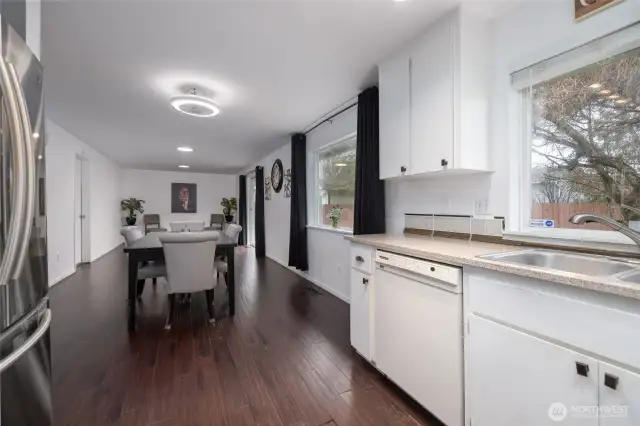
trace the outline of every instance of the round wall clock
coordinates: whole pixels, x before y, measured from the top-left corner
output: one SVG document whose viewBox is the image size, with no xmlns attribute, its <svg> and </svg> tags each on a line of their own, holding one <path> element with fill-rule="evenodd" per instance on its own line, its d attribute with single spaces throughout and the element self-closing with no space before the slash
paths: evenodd
<svg viewBox="0 0 640 426">
<path fill-rule="evenodd" d="M 284 171 L 283 170 L 283 165 L 280 159 L 278 159 L 273 163 L 271 174 L 272 186 L 275 192 L 278 193 L 281 191 L 283 184 Z"/>
</svg>

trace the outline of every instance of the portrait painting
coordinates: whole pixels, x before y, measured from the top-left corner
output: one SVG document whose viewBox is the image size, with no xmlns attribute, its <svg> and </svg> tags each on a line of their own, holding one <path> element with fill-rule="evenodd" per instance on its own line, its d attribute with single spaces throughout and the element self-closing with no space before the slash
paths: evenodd
<svg viewBox="0 0 640 426">
<path fill-rule="evenodd" d="M 171 183 L 171 213 L 197 213 L 197 185 L 192 183 Z"/>
</svg>

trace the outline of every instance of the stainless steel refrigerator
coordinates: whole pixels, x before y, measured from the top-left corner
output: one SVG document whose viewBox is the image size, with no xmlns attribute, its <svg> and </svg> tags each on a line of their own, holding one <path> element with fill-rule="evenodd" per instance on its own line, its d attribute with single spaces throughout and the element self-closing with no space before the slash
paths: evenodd
<svg viewBox="0 0 640 426">
<path fill-rule="evenodd" d="M 1 50 L 0 71 L 0 403 L 0 426 L 52 426 L 51 367 L 49 329 L 52 314 L 49 308 L 46 245 L 44 121 L 43 113 L 42 66 L 21 38 L 5 20 L 0 18 L 0 46 Z"/>
</svg>

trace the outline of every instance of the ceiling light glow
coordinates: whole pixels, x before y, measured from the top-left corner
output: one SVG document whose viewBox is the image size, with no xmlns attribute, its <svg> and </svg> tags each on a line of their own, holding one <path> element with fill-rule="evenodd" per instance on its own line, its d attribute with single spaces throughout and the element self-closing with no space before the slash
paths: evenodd
<svg viewBox="0 0 640 426">
<path fill-rule="evenodd" d="M 220 112 L 219 108 L 210 100 L 206 98 L 194 95 L 184 95 L 175 97 L 170 101 L 173 108 L 182 113 L 193 116 L 202 118 L 213 117 L 219 114 Z"/>
<path fill-rule="evenodd" d="M 181 152 L 192 152 L 194 151 L 193 148 L 188 147 L 184 146 L 180 146 L 182 147 L 178 147 L 177 150 Z"/>
<path fill-rule="evenodd" d="M 191 166 L 185 165 L 179 165 L 178 167 L 180 168 L 187 169 Z"/>
</svg>

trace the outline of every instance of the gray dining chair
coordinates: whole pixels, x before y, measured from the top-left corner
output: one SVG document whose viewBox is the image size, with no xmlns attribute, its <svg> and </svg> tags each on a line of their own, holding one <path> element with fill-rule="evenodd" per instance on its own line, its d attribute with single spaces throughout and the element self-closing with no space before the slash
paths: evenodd
<svg viewBox="0 0 640 426">
<path fill-rule="evenodd" d="M 206 230 L 218 230 L 222 231 L 224 226 L 225 220 L 225 218 L 223 214 L 211 214 L 210 219 L 210 223 L 209 227 L 206 228 Z"/>
<path fill-rule="evenodd" d="M 168 230 L 160 226 L 161 223 L 159 214 L 144 214 L 143 219 L 145 234 L 151 232 L 165 232 Z"/>
<path fill-rule="evenodd" d="M 166 276 L 166 268 L 164 264 L 156 262 L 143 262 L 138 269 L 138 278 L 136 292 L 137 290 L 137 298 L 140 299 L 143 291 L 146 279 L 152 279 L 154 287 L 157 282 L 157 278 Z M 143 230 L 136 226 L 122 228 L 120 232 L 124 238 L 126 247 L 130 245 L 144 236 Z"/>
<path fill-rule="evenodd" d="M 223 274 L 225 279 L 225 283 L 228 287 L 228 265 L 226 257 L 222 256 L 215 259 L 215 267 L 219 276 L 220 272 Z M 235 224 L 229 224 L 227 229 L 223 232 L 237 244 L 239 239 L 240 232 L 243 230 L 242 226 Z"/>
<path fill-rule="evenodd" d="M 218 234 L 214 232 L 191 233 L 185 232 L 183 233 L 174 233 L 160 234 L 159 239 L 162 244 L 167 268 L 167 292 L 169 296 L 169 307 L 165 329 L 170 329 L 174 315 L 176 294 L 188 294 L 205 291 L 207 308 L 210 323 L 215 324 L 214 299 L 214 289 L 217 284 L 217 274 L 213 260 L 215 256 Z"/>
</svg>

